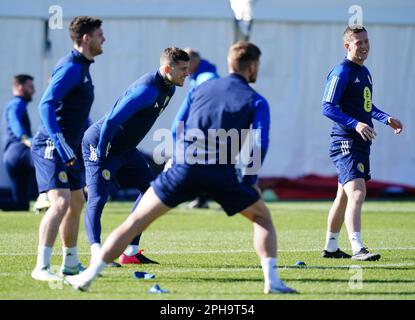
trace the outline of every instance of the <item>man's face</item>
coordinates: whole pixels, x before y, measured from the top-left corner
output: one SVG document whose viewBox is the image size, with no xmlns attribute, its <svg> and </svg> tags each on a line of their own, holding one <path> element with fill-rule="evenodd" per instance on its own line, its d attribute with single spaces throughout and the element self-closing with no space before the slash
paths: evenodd
<svg viewBox="0 0 415 320">
<path fill-rule="evenodd" d="M 166 73 L 167 75 L 168 80 L 173 84 L 177 86 L 183 86 L 186 78 L 189 74 L 189 62 L 181 61 L 178 62 L 171 65 L 173 66 L 168 67 L 168 69 Z"/>
<path fill-rule="evenodd" d="M 259 60 L 252 62 L 249 68 L 250 73 L 249 75 L 248 82 L 251 83 L 255 83 L 256 81 L 259 69 Z"/>
<path fill-rule="evenodd" d="M 27 81 L 23 84 L 18 86 L 18 91 L 19 89 L 20 94 L 26 101 L 30 102 L 32 99 L 33 94 L 35 93 L 35 89 L 34 84 L 32 80 L 25 80 Z"/>
<path fill-rule="evenodd" d="M 367 59 L 370 47 L 368 36 L 366 31 L 364 31 L 355 34 L 351 34 L 348 40 L 346 40 L 344 45 L 348 52 L 347 56 L 354 61 L 362 64 Z"/>
<path fill-rule="evenodd" d="M 102 54 L 103 51 L 102 46 L 105 40 L 106 40 L 103 34 L 103 30 L 100 28 L 96 28 L 91 35 L 87 35 L 88 46 L 91 54 L 95 56 Z"/>
</svg>

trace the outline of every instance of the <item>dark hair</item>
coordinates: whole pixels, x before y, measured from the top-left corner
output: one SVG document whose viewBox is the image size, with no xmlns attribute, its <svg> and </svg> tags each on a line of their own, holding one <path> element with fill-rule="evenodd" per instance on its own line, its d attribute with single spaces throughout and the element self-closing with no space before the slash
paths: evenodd
<svg viewBox="0 0 415 320">
<path fill-rule="evenodd" d="M 13 87 L 17 87 L 19 85 L 23 85 L 29 80 L 33 81 L 34 79 L 35 78 L 27 74 L 18 74 L 13 77 Z"/>
<path fill-rule="evenodd" d="M 357 34 L 363 32 L 367 32 L 367 31 L 364 26 L 360 25 L 349 25 L 345 30 L 343 33 L 343 38 L 344 40 L 348 40 L 349 39 L 351 34 Z"/>
<path fill-rule="evenodd" d="M 77 16 L 72 20 L 70 24 L 69 29 L 70 36 L 73 42 L 79 45 L 81 44 L 81 40 L 84 34 L 92 35 L 95 29 L 100 28 L 102 24 L 102 20 L 93 17 L 85 16 Z"/>
<path fill-rule="evenodd" d="M 258 61 L 261 54 L 260 50 L 257 46 L 252 43 L 244 41 L 240 41 L 230 46 L 228 54 L 228 60 L 231 67 L 236 71 L 243 71 L 247 69 L 252 62 Z"/>
<path fill-rule="evenodd" d="M 188 54 L 183 50 L 179 48 L 175 47 L 169 47 L 165 49 L 161 55 L 160 59 L 160 63 L 161 65 L 166 64 L 175 64 L 179 62 L 179 61 L 183 61 L 188 62 L 190 59 Z"/>
</svg>

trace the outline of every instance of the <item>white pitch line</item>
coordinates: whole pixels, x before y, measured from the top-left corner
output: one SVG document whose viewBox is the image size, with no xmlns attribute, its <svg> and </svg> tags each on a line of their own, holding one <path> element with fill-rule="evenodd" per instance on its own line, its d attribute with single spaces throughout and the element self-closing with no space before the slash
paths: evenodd
<svg viewBox="0 0 415 320">
<path fill-rule="evenodd" d="M 254 253 L 254 249 L 233 250 L 229 250 L 223 249 L 225 250 L 182 250 L 184 251 L 176 250 L 161 250 L 149 251 L 153 254 L 215 254 L 250 253 Z M 374 247 L 370 250 L 415 250 L 415 247 Z M 302 249 L 278 250 L 278 252 L 320 252 L 322 248 L 318 249 L 312 248 L 314 249 Z M 0 256 L 36 256 L 37 254 L 36 252 L 30 253 L 1 253 L 0 251 Z M 90 252 L 79 252 L 78 255 L 90 255 Z M 60 253 L 54 253 L 53 256 L 60 256 Z"/>
<path fill-rule="evenodd" d="M 256 267 L 238 268 L 222 268 L 224 267 L 218 268 L 209 268 L 209 270 L 205 268 L 197 268 L 175 269 L 167 269 L 157 270 L 156 273 L 170 273 L 170 272 L 174 273 L 197 272 L 201 272 L 205 273 L 209 271 L 219 272 L 235 272 L 254 271 L 261 270 L 260 266 Z M 285 266 L 281 266 L 278 268 L 280 271 L 292 269 L 313 269 L 313 268 L 317 269 L 322 268 L 320 269 L 326 268 L 328 269 L 333 268 L 341 268 L 348 269 L 353 268 L 357 266 L 362 268 L 385 267 L 400 267 L 415 266 L 415 263 L 398 263 L 396 264 L 379 264 L 357 265 L 335 266 L 308 266 L 304 268 L 297 268 L 289 266 L 289 267 Z"/>
<path fill-rule="evenodd" d="M 197 273 L 220 272 L 224 272 L 228 273 L 237 272 L 245 272 L 260 271 L 261 267 L 260 266 L 256 267 L 237 268 L 231 267 L 227 268 L 221 267 L 216 268 L 211 266 L 208 270 L 205 268 L 179 268 L 173 269 L 171 268 L 158 270 L 154 273 Z M 279 271 L 293 270 L 322 269 L 326 268 L 328 269 L 332 268 L 339 269 L 350 269 L 356 267 L 356 265 L 348 265 L 344 266 L 308 266 L 304 268 L 298 268 L 283 266 L 279 267 Z M 358 265 L 361 269 L 370 268 L 397 267 L 408 267 L 415 266 L 415 263 L 399 263 L 395 264 L 372 264 Z M 5 272 L 0 272 L 0 277 L 12 276 L 21 275 L 25 275 L 30 276 L 30 271 L 26 272 L 19 272 L 15 273 Z M 124 272 L 130 272 L 130 271 L 123 269 L 115 271 Z"/>
</svg>

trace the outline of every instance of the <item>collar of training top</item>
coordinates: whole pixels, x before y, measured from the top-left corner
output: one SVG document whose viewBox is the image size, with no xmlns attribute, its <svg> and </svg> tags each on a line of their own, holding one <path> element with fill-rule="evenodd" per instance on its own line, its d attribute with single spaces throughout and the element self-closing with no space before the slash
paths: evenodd
<svg viewBox="0 0 415 320">
<path fill-rule="evenodd" d="M 166 79 L 161 75 L 159 70 L 157 70 L 156 77 L 157 81 L 164 87 L 167 89 L 171 89 L 174 88 L 174 84 L 173 84 L 169 81 Z"/>
<path fill-rule="evenodd" d="M 77 50 L 76 49 L 72 49 L 72 52 L 73 56 L 79 59 L 83 62 L 89 64 L 96 62 L 94 60 L 90 60 L 88 59 Z"/>
<path fill-rule="evenodd" d="M 237 78 L 241 80 L 246 83 L 248 83 L 248 81 L 241 75 L 237 73 L 230 73 L 229 76 L 232 77 Z"/>
</svg>

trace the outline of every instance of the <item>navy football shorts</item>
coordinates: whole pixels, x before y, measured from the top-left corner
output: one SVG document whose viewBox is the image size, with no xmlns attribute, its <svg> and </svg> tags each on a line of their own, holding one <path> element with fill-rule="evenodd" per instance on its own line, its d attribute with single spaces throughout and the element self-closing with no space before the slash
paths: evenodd
<svg viewBox="0 0 415 320">
<path fill-rule="evenodd" d="M 82 145 L 82 152 L 85 165 L 86 177 L 86 181 L 88 188 L 92 185 L 106 185 L 111 181 L 119 188 L 134 188 L 138 189 L 142 192 L 146 191 L 154 177 L 153 173 L 148 163 L 140 151 L 135 148 L 126 152 L 118 154 L 109 154 L 107 158 L 103 161 L 98 162 L 96 155 L 96 146 L 89 142 L 89 140 L 84 138 Z"/>
<path fill-rule="evenodd" d="M 233 215 L 244 210 L 259 200 L 260 196 L 256 190 L 250 186 L 238 180 L 234 166 L 222 165 L 199 165 L 173 164 L 171 168 L 161 173 L 151 184 L 156 194 L 165 205 L 172 208 L 183 202 L 191 200 L 200 195 L 203 194 L 219 203 L 229 216 Z"/>
<path fill-rule="evenodd" d="M 70 167 L 66 166 L 62 161 L 56 149 L 53 147 L 51 142 L 49 142 L 45 145 L 41 144 L 34 144 L 32 147 L 32 157 L 35 168 L 39 193 L 47 192 L 47 191 L 55 189 L 69 189 L 72 191 L 82 189 L 85 185 L 85 175 L 80 165 L 79 161 L 84 161 L 81 159 L 77 159 L 74 166 Z"/>
<path fill-rule="evenodd" d="M 359 148 L 353 145 L 353 140 L 343 140 L 341 141 L 333 141 L 330 146 L 330 157 L 336 168 L 339 183 L 344 186 L 346 183 L 354 179 L 361 178 L 366 181 L 371 179 L 369 158 L 370 150 L 367 148 Z"/>
</svg>

